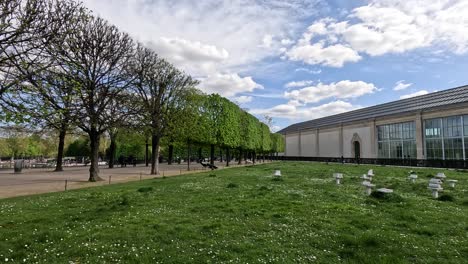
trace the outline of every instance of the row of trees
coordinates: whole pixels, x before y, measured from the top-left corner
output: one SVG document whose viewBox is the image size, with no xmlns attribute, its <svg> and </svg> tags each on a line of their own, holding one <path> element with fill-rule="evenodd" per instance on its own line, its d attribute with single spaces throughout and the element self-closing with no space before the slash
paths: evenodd
<svg viewBox="0 0 468 264">
<path fill-rule="evenodd" d="M 98 163 L 100 140 L 107 135 L 110 139 L 110 165 L 114 163 L 117 136 L 122 129 L 132 129 L 151 139 L 151 174 L 158 174 L 158 153 L 162 139 L 167 140 L 171 146 L 174 142 L 184 141 L 189 146 L 195 142 L 210 144 L 213 150 L 216 145 L 227 149 L 264 153 L 274 151 L 273 147 L 281 145 L 278 140 L 272 140 L 268 127 L 226 99 L 216 95 L 207 96 L 196 89 L 198 82 L 157 55 L 154 51 L 135 41 L 127 34 L 122 32 L 102 18 L 95 16 L 80 3 L 70 0 L 12 0 L 0 2 L 0 99 L 4 122 L 24 123 L 34 128 L 46 128 L 55 130 L 58 134 L 57 171 L 61 170 L 66 135 L 77 128 L 88 136 L 90 147 L 90 181 L 100 180 Z"/>
<path fill-rule="evenodd" d="M 189 104 L 182 108 L 177 118 L 173 118 L 169 125 L 168 129 L 169 133 L 166 139 L 168 147 L 168 160 L 171 164 L 173 157 L 173 153 L 171 150 L 175 144 L 180 145 L 184 145 L 188 148 L 185 157 L 190 161 L 192 146 L 210 146 L 210 162 L 213 163 L 215 158 L 215 149 L 219 149 L 224 150 L 227 167 L 231 159 L 236 156 L 239 164 L 248 156 L 252 158 L 254 163 L 257 156 L 282 152 L 284 148 L 284 140 L 281 135 L 270 133 L 269 127 L 231 101 L 216 94 L 206 95 L 196 91 L 186 102 Z"/>
</svg>

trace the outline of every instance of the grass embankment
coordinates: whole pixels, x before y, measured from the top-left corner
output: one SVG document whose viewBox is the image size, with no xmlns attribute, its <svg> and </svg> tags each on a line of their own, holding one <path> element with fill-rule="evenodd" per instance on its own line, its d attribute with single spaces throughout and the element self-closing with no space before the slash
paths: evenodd
<svg viewBox="0 0 468 264">
<path fill-rule="evenodd" d="M 460 180 L 455 189 L 446 188 L 442 200 L 433 199 L 427 187 L 429 178 L 439 171 L 430 169 L 416 169 L 419 177 L 415 185 L 407 182 L 408 168 L 373 167 L 376 175 L 374 181 L 377 187 L 393 188 L 396 194 L 383 198 L 365 197 L 360 177 L 372 166 L 334 165 L 289 162 L 270 164 L 191 175 L 27 197 L 0 200 L 0 261 L 52 263 L 207 263 L 309 263 L 466 263 L 468 256 L 468 172 L 445 171 L 448 178 Z M 336 186 L 331 176 L 333 172 L 344 172 L 343 186 Z M 281 168 L 284 180 L 276 181 L 271 177 L 275 168 Z"/>
</svg>

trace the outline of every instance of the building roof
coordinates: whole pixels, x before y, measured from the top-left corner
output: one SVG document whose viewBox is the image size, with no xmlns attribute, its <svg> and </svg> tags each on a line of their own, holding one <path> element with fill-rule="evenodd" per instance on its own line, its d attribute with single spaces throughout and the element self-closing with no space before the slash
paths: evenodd
<svg viewBox="0 0 468 264">
<path fill-rule="evenodd" d="M 303 122 L 291 125 L 277 132 L 283 134 L 297 132 L 303 130 L 348 123 L 358 121 L 405 113 L 425 111 L 445 106 L 464 103 L 468 102 L 468 85 L 467 85 L 428 94 L 377 105 L 339 114 Z"/>
</svg>

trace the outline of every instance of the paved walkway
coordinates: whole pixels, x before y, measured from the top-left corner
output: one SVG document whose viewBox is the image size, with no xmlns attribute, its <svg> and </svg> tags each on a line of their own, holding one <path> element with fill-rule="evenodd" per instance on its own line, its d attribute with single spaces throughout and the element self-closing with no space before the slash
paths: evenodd
<svg viewBox="0 0 468 264">
<path fill-rule="evenodd" d="M 67 190 L 104 185 L 111 183 L 119 183 L 139 180 L 142 179 L 148 179 L 156 177 L 171 176 L 207 171 L 199 163 L 191 163 L 191 171 L 187 171 L 187 164 L 173 164 L 175 165 L 160 164 L 160 175 L 157 176 L 149 174 L 150 168 L 143 165 L 129 166 L 122 168 L 118 166 L 113 169 L 109 169 L 105 166 L 100 166 L 100 176 L 104 181 L 92 183 L 87 181 L 89 176 L 89 167 L 66 167 L 63 172 L 53 172 L 52 169 L 24 169 L 21 174 L 14 174 L 12 169 L 4 170 L 0 170 L 0 198 L 3 198 L 35 194 L 64 191 L 66 186 Z M 217 163 L 218 169 L 223 169 L 226 163 Z M 232 167 L 237 167 L 237 165 L 232 165 Z"/>
</svg>

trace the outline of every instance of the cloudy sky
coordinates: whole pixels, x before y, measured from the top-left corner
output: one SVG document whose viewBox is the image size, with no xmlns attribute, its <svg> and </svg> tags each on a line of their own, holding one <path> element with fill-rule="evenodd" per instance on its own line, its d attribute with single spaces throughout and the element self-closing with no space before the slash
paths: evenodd
<svg viewBox="0 0 468 264">
<path fill-rule="evenodd" d="M 350 0 L 180 0 L 83 0 L 89 8 L 152 48 L 177 66 L 201 81 L 199 88 L 208 93 L 218 93 L 234 101 L 261 119 L 265 115 L 273 116 L 275 129 L 283 128 L 293 123 L 431 92 L 468 84 L 468 0 L 372 0 L 368 1 Z"/>
</svg>

